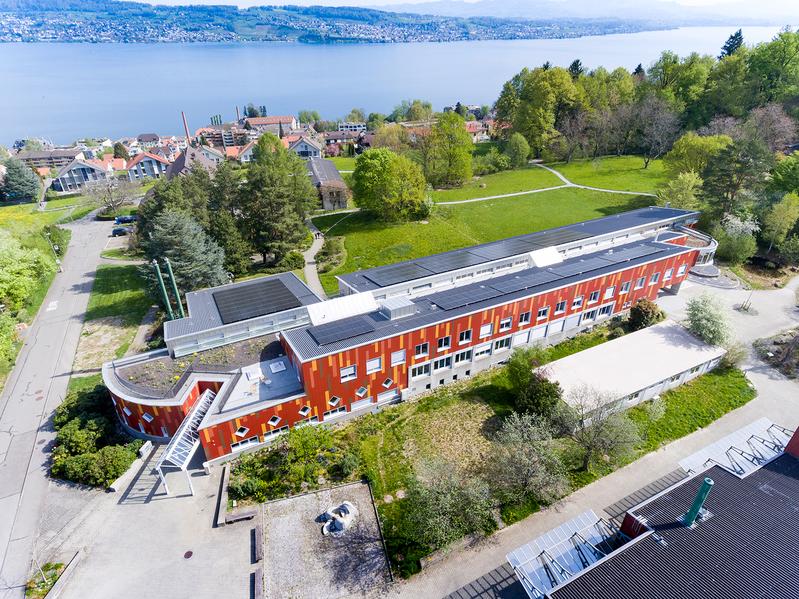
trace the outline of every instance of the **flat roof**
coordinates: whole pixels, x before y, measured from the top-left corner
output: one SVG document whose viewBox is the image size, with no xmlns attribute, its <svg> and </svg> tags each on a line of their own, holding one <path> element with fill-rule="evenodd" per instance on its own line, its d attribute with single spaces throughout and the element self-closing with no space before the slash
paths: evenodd
<svg viewBox="0 0 799 599">
<path fill-rule="evenodd" d="M 645 519 L 654 532 L 635 539 L 616 552 L 585 570 L 549 594 L 550 599 L 698 599 L 716 598 L 733 599 L 792 599 L 799 596 L 799 461 L 788 453 L 782 455 L 743 479 L 716 465 L 633 510 L 633 514 Z M 692 528 L 684 527 L 679 519 L 690 508 L 699 486 L 707 475 L 715 483 L 704 504 L 711 516 Z"/>
<path fill-rule="evenodd" d="M 699 212 L 660 207 L 646 207 L 609 216 L 487 243 L 411 260 L 340 275 L 336 277 L 358 292 L 373 290 L 466 267 L 520 255 L 546 247 L 568 244 L 593 237 L 690 218 L 698 216 Z"/>
<path fill-rule="evenodd" d="M 336 327 L 342 334 L 338 341 L 325 330 L 322 340 L 314 336 L 314 326 L 301 326 L 282 333 L 300 359 L 304 361 L 359 346 L 385 337 L 392 336 L 520 299 L 650 262 L 690 252 L 696 250 L 682 246 L 646 240 L 569 258 L 552 267 L 535 267 L 482 281 L 411 299 L 417 311 L 410 315 L 391 320 L 378 311 L 339 320 Z"/>
<path fill-rule="evenodd" d="M 726 353 L 723 348 L 708 345 L 695 337 L 679 324 L 669 320 L 546 364 L 541 369 L 551 379 L 560 383 L 567 402 L 571 392 L 582 386 L 588 386 L 618 398 L 624 397 L 697 366 L 719 357 Z"/>
<path fill-rule="evenodd" d="M 165 339 L 168 340 L 242 321 L 322 301 L 310 288 L 293 273 L 287 272 L 190 292 L 186 294 L 188 317 L 164 322 Z"/>
</svg>

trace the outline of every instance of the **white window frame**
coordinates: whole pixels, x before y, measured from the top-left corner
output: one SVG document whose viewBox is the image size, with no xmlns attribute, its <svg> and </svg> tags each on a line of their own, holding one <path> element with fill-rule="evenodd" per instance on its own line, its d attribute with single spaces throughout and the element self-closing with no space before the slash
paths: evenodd
<svg viewBox="0 0 799 599">
<path fill-rule="evenodd" d="M 566 300 L 559 300 L 556 305 L 555 308 L 554 314 L 560 314 L 565 313 L 567 304 Z"/>
<path fill-rule="evenodd" d="M 512 338 L 510 336 L 497 339 L 493 342 L 493 348 L 492 350 L 494 354 L 499 353 L 510 350 L 512 343 Z"/>
<path fill-rule="evenodd" d="M 631 281 L 627 281 L 622 283 L 619 294 L 621 295 L 626 294 L 630 291 L 631 283 Z"/>
<path fill-rule="evenodd" d="M 416 358 L 428 356 L 429 354 L 429 342 L 422 342 L 424 343 L 417 344 L 414 349 L 414 355 Z M 419 348 L 423 348 L 422 352 Z"/>
<path fill-rule="evenodd" d="M 357 365 L 350 365 L 340 369 L 340 381 L 343 383 L 357 378 Z"/>
<path fill-rule="evenodd" d="M 378 372 L 382 370 L 382 357 L 371 358 L 371 359 L 367 360 L 366 367 L 366 374 L 371 374 L 375 372 Z"/>
<path fill-rule="evenodd" d="M 237 452 L 242 450 L 251 445 L 255 445 L 260 443 L 260 439 L 257 435 L 237 442 L 231 443 L 231 452 Z"/>
<path fill-rule="evenodd" d="M 660 275 L 661 275 L 660 271 L 652 274 L 649 281 L 649 286 L 657 284 L 660 280 Z"/>
<path fill-rule="evenodd" d="M 429 362 L 423 364 L 417 365 L 411 368 L 410 375 L 410 379 L 417 379 L 422 378 L 431 374 L 431 366 Z"/>
<path fill-rule="evenodd" d="M 391 366 L 393 367 L 399 365 L 404 364 L 406 360 L 406 350 L 402 349 L 391 353 Z"/>
<path fill-rule="evenodd" d="M 665 271 L 664 276 L 664 281 L 672 280 L 671 279 L 673 275 L 674 268 L 670 268 Z"/>
<path fill-rule="evenodd" d="M 611 315 L 613 310 L 613 306 L 614 305 L 611 304 L 600 307 L 598 315 L 600 317 Z"/>
<path fill-rule="evenodd" d="M 584 312 L 582 316 L 581 323 L 586 322 L 592 322 L 596 321 L 597 317 L 598 311 L 597 309 L 592 309 Z"/>
<path fill-rule="evenodd" d="M 150 423 L 154 420 L 153 416 L 147 412 L 143 412 L 142 414 L 142 418 L 145 422 Z"/>
<path fill-rule="evenodd" d="M 390 378 L 385 379 L 381 385 L 385 388 L 387 389 L 391 387 L 394 383 L 393 379 L 389 377 Z"/>
<path fill-rule="evenodd" d="M 348 412 L 346 406 L 342 406 L 323 412 L 323 420 L 331 419 L 335 418 L 339 414 Z"/>
<path fill-rule="evenodd" d="M 433 372 L 438 372 L 443 370 L 447 370 L 452 368 L 452 356 L 444 356 L 446 357 L 439 358 L 433 361 L 432 368 Z"/>
<path fill-rule="evenodd" d="M 591 292 L 588 299 L 588 304 L 592 304 L 597 302 L 599 301 L 600 293 L 598 290 Z"/>
<path fill-rule="evenodd" d="M 643 288 L 645 286 L 646 282 L 646 277 L 640 277 L 638 278 L 637 278 L 635 283 L 634 290 L 638 290 Z"/>
<path fill-rule="evenodd" d="M 493 333 L 493 323 L 486 323 L 481 325 L 480 329 L 479 338 L 483 338 L 491 336 Z"/>
<path fill-rule="evenodd" d="M 276 415 L 273 415 L 269 420 L 268 422 L 269 426 L 275 427 L 276 426 L 281 422 L 282 418 Z"/>
<path fill-rule="evenodd" d="M 488 342 L 490 343 L 483 344 L 474 348 L 473 360 L 476 360 L 490 356 L 492 352 L 492 343 Z"/>
<path fill-rule="evenodd" d="M 549 314 L 549 306 L 546 306 L 539 309 L 537 313 L 537 320 L 542 320 L 547 318 Z"/>
<path fill-rule="evenodd" d="M 451 335 L 446 336 L 442 337 L 437 340 L 437 347 L 439 351 L 445 350 L 451 348 Z"/>
<path fill-rule="evenodd" d="M 684 275 L 687 269 L 687 265 L 683 264 L 679 266 L 678 271 L 678 276 L 680 276 Z"/>
<path fill-rule="evenodd" d="M 341 398 L 337 396 L 332 396 L 328 402 L 328 405 L 335 407 L 336 406 L 341 402 Z"/>
<path fill-rule="evenodd" d="M 240 438 L 244 438 L 248 433 L 249 432 L 249 428 L 244 426 L 241 426 L 237 428 L 237 429 L 234 433 L 234 435 Z"/>
<path fill-rule="evenodd" d="M 575 297 L 572 302 L 572 309 L 576 309 L 582 307 L 584 296 L 580 295 Z"/>
<path fill-rule="evenodd" d="M 501 319 L 499 325 L 499 330 L 500 332 L 504 332 L 509 330 L 512 328 L 512 324 L 513 320 L 512 317 L 506 317 L 508 318 Z"/>
<path fill-rule="evenodd" d="M 472 338 L 472 329 L 467 329 L 460 332 L 459 335 L 459 344 L 466 344 L 471 342 Z"/>
<path fill-rule="evenodd" d="M 604 295 L 604 299 L 609 299 L 613 297 L 615 293 L 615 286 L 611 286 L 607 288 L 606 289 Z"/>
<path fill-rule="evenodd" d="M 306 405 L 301 408 L 298 412 L 300 416 L 305 417 L 311 412 L 311 408 L 310 405 Z"/>
<path fill-rule="evenodd" d="M 520 314 L 519 319 L 519 325 L 522 326 L 520 325 L 530 324 L 531 320 L 531 311 L 527 311 L 525 312 Z"/>
<path fill-rule="evenodd" d="M 471 361 L 473 353 L 471 349 L 467 349 L 459 352 L 454 355 L 454 363 L 456 366 L 462 363 Z"/>
<path fill-rule="evenodd" d="M 126 416 L 130 416 L 132 415 L 132 411 L 126 406 L 123 407 L 123 412 Z"/>
<path fill-rule="evenodd" d="M 356 390 L 355 395 L 360 398 L 361 398 L 365 397 L 368 393 L 368 388 L 364 386 L 361 386 Z"/>
</svg>

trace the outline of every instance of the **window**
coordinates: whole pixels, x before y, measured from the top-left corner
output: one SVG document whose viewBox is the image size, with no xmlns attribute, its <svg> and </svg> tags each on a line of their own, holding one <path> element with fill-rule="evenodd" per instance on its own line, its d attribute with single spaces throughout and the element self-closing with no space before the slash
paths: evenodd
<svg viewBox="0 0 799 599">
<path fill-rule="evenodd" d="M 337 408 L 329 410 L 323 413 L 324 418 L 326 419 L 329 417 L 346 412 L 346 406 L 342 406 Z"/>
<path fill-rule="evenodd" d="M 451 368 L 452 364 L 452 356 L 447 357 L 438 359 L 433 362 L 433 370 L 437 371 Z"/>
<path fill-rule="evenodd" d="M 490 336 L 493 332 L 493 325 L 492 323 L 488 323 L 483 325 L 480 327 L 480 335 L 479 333 L 480 338 L 482 338 Z"/>
<path fill-rule="evenodd" d="M 635 290 L 642 289 L 645 283 L 645 277 L 641 277 L 636 280 L 635 286 Z"/>
<path fill-rule="evenodd" d="M 398 392 L 395 388 L 395 390 L 385 392 L 378 394 L 377 399 L 378 403 L 392 400 L 399 396 Z"/>
<path fill-rule="evenodd" d="M 446 337 L 439 338 L 438 341 L 437 346 L 439 351 L 447 349 L 451 348 L 450 347 L 450 336 L 444 336 Z"/>
<path fill-rule="evenodd" d="M 406 350 L 402 349 L 391 354 L 391 367 L 396 366 L 405 363 L 406 355 Z"/>
<path fill-rule="evenodd" d="M 511 329 L 512 327 L 512 318 L 508 317 L 509 318 L 505 318 L 500 321 L 499 330 L 502 331 L 506 331 Z"/>
<path fill-rule="evenodd" d="M 612 312 L 612 305 L 608 305 L 600 308 L 599 312 L 599 316 L 601 317 L 610 315 Z"/>
<path fill-rule="evenodd" d="M 504 351 L 510 348 L 511 344 L 511 337 L 505 337 L 505 338 L 494 341 L 494 351 L 497 352 Z"/>
<path fill-rule="evenodd" d="M 593 291 L 589 296 L 588 303 L 594 303 L 598 301 L 599 300 L 600 292 L 598 291 Z"/>
<path fill-rule="evenodd" d="M 242 438 L 246 436 L 249 431 L 250 430 L 246 427 L 242 426 L 236 430 L 234 434 L 238 437 Z"/>
<path fill-rule="evenodd" d="M 537 313 L 537 319 L 539 320 L 547 318 L 549 310 L 549 306 L 545 306 L 547 307 L 540 308 Z"/>
<path fill-rule="evenodd" d="M 456 365 L 461 363 L 470 361 L 472 357 L 472 350 L 466 350 L 455 354 L 454 359 Z"/>
<path fill-rule="evenodd" d="M 128 407 L 123 407 L 123 411 L 126 416 L 131 416 L 132 412 L 131 411 Z"/>
<path fill-rule="evenodd" d="M 588 311 L 584 313 L 582 318 L 582 322 L 591 322 L 595 320 L 596 319 L 597 311 L 596 309 Z"/>
<path fill-rule="evenodd" d="M 356 392 L 356 396 L 360 397 L 358 398 L 362 398 L 367 395 L 368 390 L 365 386 L 360 386 Z"/>
<path fill-rule="evenodd" d="M 604 294 L 603 299 L 610 299 L 615 293 L 615 286 L 611 286 L 606 289 Z"/>
<path fill-rule="evenodd" d="M 420 357 L 427 356 L 429 351 L 429 347 L 428 343 L 423 343 L 415 346 L 415 357 Z"/>
<path fill-rule="evenodd" d="M 472 336 L 472 331 L 470 328 L 469 330 L 461 331 L 459 335 L 459 344 L 463 344 L 471 342 Z"/>
<path fill-rule="evenodd" d="M 333 396 L 327 403 L 331 406 L 335 406 L 339 404 L 341 400 L 341 398 L 337 396 Z"/>
<path fill-rule="evenodd" d="M 667 281 L 671 279 L 673 275 L 673 268 L 670 268 L 665 271 L 664 276 L 664 281 Z"/>
<path fill-rule="evenodd" d="M 382 385 L 384 388 L 388 388 L 392 386 L 393 384 L 393 380 L 390 378 L 388 378 L 383 381 Z"/>
<path fill-rule="evenodd" d="M 565 312 L 566 308 L 566 302 L 565 300 L 561 300 L 556 304 L 555 309 L 555 314 L 560 314 Z"/>
<path fill-rule="evenodd" d="M 247 439 L 231 444 L 231 451 L 239 451 L 245 448 L 250 445 L 258 444 L 260 442 L 258 436 L 254 436 Z"/>
<path fill-rule="evenodd" d="M 529 324 L 531 321 L 531 312 L 528 311 L 521 314 L 520 313 L 519 320 L 519 324 L 522 325 Z"/>
<path fill-rule="evenodd" d="M 581 307 L 583 302 L 583 296 L 578 296 L 574 298 L 572 305 L 572 309 L 575 309 Z"/>
<path fill-rule="evenodd" d="M 649 285 L 653 285 L 658 283 L 660 279 L 660 274 L 662 274 L 658 272 L 653 274 L 652 273 L 650 280 Z"/>
<path fill-rule="evenodd" d="M 306 405 L 299 410 L 299 415 L 303 417 L 307 416 L 310 412 L 312 408 L 308 405 Z"/>
<path fill-rule="evenodd" d="M 378 358 L 368 359 L 366 366 L 366 373 L 369 374 L 380 371 L 382 368 L 382 357 L 376 357 Z"/>
<path fill-rule="evenodd" d="M 491 354 L 491 343 L 487 343 L 482 345 L 475 348 L 474 353 L 474 359 L 477 359 L 485 357 Z"/>
<path fill-rule="evenodd" d="M 340 369 L 340 378 L 341 382 L 344 382 L 355 379 L 357 375 L 357 369 L 355 365 L 353 365 Z"/>
<path fill-rule="evenodd" d="M 279 416 L 275 415 L 269 419 L 268 424 L 273 427 L 278 425 L 280 423 L 281 419 Z"/>
<path fill-rule="evenodd" d="M 154 418 L 153 417 L 152 415 L 146 412 L 145 411 L 142 415 L 142 420 L 143 420 L 148 423 L 152 422 Z"/>
<path fill-rule="evenodd" d="M 629 292 L 631 284 L 629 281 L 623 283 L 620 290 L 620 294 L 625 294 Z"/>
<path fill-rule="evenodd" d="M 430 373 L 430 363 L 414 367 L 411 370 L 411 378 L 417 378 L 431 374 Z"/>
<path fill-rule="evenodd" d="M 685 264 L 682 265 L 681 264 L 678 270 L 678 276 L 681 276 L 685 274 L 687 268 Z"/>
</svg>

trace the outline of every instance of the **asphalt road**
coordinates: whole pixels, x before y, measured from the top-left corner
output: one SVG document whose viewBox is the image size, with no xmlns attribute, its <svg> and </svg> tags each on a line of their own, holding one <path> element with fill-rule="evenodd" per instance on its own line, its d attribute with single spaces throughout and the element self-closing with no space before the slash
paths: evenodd
<svg viewBox="0 0 799 599">
<path fill-rule="evenodd" d="M 25 335 L 26 339 L 14 369 L 0 397 L 0 598 L 23 598 L 25 585 L 34 555 L 37 526 L 48 487 L 47 466 L 50 451 L 55 434 L 51 423 L 53 412 L 65 395 L 96 269 L 101 260 L 100 253 L 106 244 L 111 227 L 111 223 L 94 221 L 92 215 L 65 227 L 72 229 L 72 238 L 63 265 L 63 272 L 57 274 L 34 322 Z"/>
</svg>

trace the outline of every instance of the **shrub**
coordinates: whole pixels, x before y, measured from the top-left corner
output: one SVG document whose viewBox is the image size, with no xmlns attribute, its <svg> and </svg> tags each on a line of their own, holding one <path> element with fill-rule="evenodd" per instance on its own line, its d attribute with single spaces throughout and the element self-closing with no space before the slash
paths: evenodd
<svg viewBox="0 0 799 599">
<path fill-rule="evenodd" d="M 628 323 L 631 331 L 636 331 L 653 325 L 663 320 L 665 315 L 661 308 L 651 301 L 645 298 L 637 301 L 631 308 Z"/>
<path fill-rule="evenodd" d="M 692 298 L 687 302 L 687 327 L 690 332 L 710 345 L 723 345 L 729 340 L 730 330 L 726 315 L 718 302 L 711 296 L 706 293 L 698 297 Z"/>
<path fill-rule="evenodd" d="M 728 232 L 723 226 L 717 226 L 712 229 L 712 236 L 717 240 L 719 245 L 716 252 L 716 256 L 720 259 L 732 265 L 738 265 L 743 263 L 750 259 L 757 252 L 757 244 L 754 235 L 745 231 L 733 230 Z"/>
<path fill-rule="evenodd" d="M 514 350 L 507 364 L 506 369 L 508 379 L 513 392 L 518 395 L 527 390 L 531 380 L 534 368 L 541 365 L 546 362 L 546 351 L 543 347 L 534 346 L 518 348 Z"/>
<path fill-rule="evenodd" d="M 515 404 L 516 410 L 523 413 L 534 414 L 546 418 L 550 416 L 554 408 L 562 400 L 562 390 L 558 382 L 549 380 L 543 373 L 537 371 L 532 373 L 527 387 L 516 397 Z"/>
<path fill-rule="evenodd" d="M 128 445 L 106 446 L 95 452 L 64 457 L 55 455 L 51 471 L 56 476 L 82 484 L 94 486 L 107 486 L 122 475 L 136 458 L 136 442 Z"/>
<path fill-rule="evenodd" d="M 736 368 L 745 360 L 748 354 L 748 349 L 746 345 L 739 341 L 734 341 L 732 342 L 728 342 L 725 346 L 726 352 L 720 362 L 720 368 L 725 369 Z"/>
<path fill-rule="evenodd" d="M 511 161 L 507 155 L 500 153 L 494 146 L 486 154 L 473 157 L 472 163 L 473 173 L 481 176 L 496 173 L 511 168 Z"/>
<path fill-rule="evenodd" d="M 626 333 L 622 326 L 616 326 L 609 330 L 608 337 L 610 340 L 615 339 L 624 336 Z"/>
<path fill-rule="evenodd" d="M 304 268 L 305 262 L 303 255 L 299 252 L 295 251 L 290 251 L 278 262 L 277 266 L 286 270 L 296 270 Z"/>
</svg>

